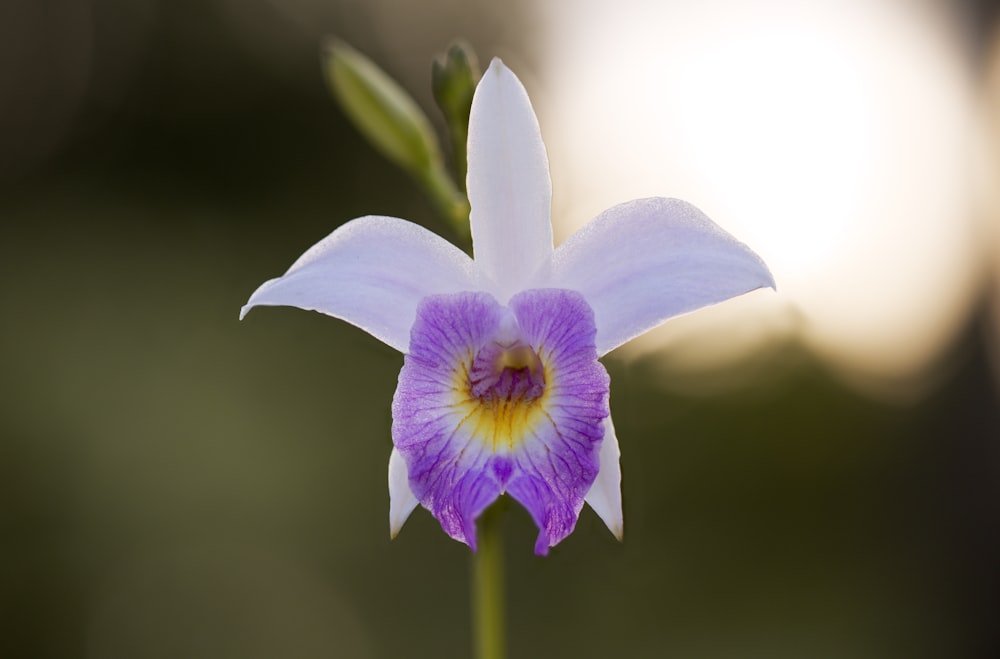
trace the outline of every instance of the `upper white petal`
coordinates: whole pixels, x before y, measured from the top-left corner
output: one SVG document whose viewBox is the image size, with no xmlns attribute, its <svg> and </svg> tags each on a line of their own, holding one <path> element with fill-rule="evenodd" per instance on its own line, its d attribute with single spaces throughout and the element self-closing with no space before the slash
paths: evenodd
<svg viewBox="0 0 1000 659">
<path fill-rule="evenodd" d="M 406 352 L 418 302 L 427 295 L 479 289 L 475 266 L 468 256 L 443 239 L 420 226 L 397 218 L 369 216 L 349 221 L 305 252 L 283 276 L 265 282 L 252 295 L 241 311 L 241 318 L 256 305 L 287 305 L 321 312 L 350 322 L 401 352 Z"/>
<path fill-rule="evenodd" d="M 555 251 L 550 271 L 538 279 L 545 285 L 576 290 L 583 294 L 594 311 L 597 328 L 596 346 L 599 354 L 604 354 L 673 316 L 725 300 L 762 287 L 774 287 L 773 277 L 759 256 L 727 233 L 691 204 L 677 199 L 648 198 L 623 203 L 605 211 L 573 235 Z"/>
<path fill-rule="evenodd" d="M 390 456 L 388 468 L 388 485 L 390 502 L 389 511 L 390 537 L 394 538 L 398 533 L 409 516 L 418 504 L 418 502 L 409 485 L 407 468 L 404 459 L 397 449 L 393 448 Z"/>
<path fill-rule="evenodd" d="M 600 465 L 598 475 L 585 497 L 585 501 L 605 523 L 618 540 L 623 539 L 623 519 L 621 490 L 620 451 L 618 442 L 611 418 L 609 415 L 605 421 L 605 433 L 599 455 Z"/>
<path fill-rule="evenodd" d="M 517 77 L 498 59 L 494 59 L 476 89 L 472 104 L 469 126 L 467 187 L 471 210 L 471 227 L 476 263 L 495 284 L 495 294 L 503 304 L 516 292 L 525 288 L 531 276 L 552 256 L 552 234 L 550 213 L 551 189 L 547 156 L 536 117 L 525 89 Z"/>
</svg>

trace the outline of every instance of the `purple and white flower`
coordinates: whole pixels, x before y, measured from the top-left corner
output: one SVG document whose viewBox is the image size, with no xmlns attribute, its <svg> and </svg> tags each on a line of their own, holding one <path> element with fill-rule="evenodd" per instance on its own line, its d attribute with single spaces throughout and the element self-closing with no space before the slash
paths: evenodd
<svg viewBox="0 0 1000 659">
<path fill-rule="evenodd" d="M 427 229 L 400 219 L 372 215 L 349 221 L 303 254 L 283 276 L 266 282 L 253 293 L 240 315 L 259 305 L 291 305 L 347 320 L 406 355 L 392 406 L 392 450 L 389 461 L 390 532 L 395 535 L 418 503 L 430 511 L 450 536 L 476 548 L 476 518 L 504 492 L 525 506 L 540 529 L 534 552 L 543 555 L 571 532 L 586 501 L 619 539 L 623 531 L 618 443 L 609 411 L 609 378 L 598 358 L 671 317 L 775 283 L 762 259 L 685 201 L 661 198 L 637 199 L 606 210 L 554 250 L 550 220 L 551 187 L 546 153 L 532 105 L 519 79 L 495 58 L 475 91 L 469 126 L 468 180 L 474 259 Z"/>
</svg>

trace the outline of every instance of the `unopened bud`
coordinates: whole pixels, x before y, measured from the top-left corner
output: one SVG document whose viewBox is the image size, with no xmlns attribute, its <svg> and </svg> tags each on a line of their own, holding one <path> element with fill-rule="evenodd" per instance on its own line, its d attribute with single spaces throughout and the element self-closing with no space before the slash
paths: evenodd
<svg viewBox="0 0 1000 659">
<path fill-rule="evenodd" d="M 340 40 L 330 40 L 324 48 L 323 61 L 326 77 L 342 109 L 358 130 L 388 159 L 420 179 L 426 179 L 431 171 L 442 167 L 442 157 L 429 120 L 409 94 L 367 57 Z"/>
<path fill-rule="evenodd" d="M 467 127 L 473 95 L 481 74 L 476 56 L 469 45 L 463 41 L 457 41 L 450 46 L 446 54 L 435 59 L 432 72 L 432 82 L 434 97 L 450 123 L 455 121 Z"/>
</svg>

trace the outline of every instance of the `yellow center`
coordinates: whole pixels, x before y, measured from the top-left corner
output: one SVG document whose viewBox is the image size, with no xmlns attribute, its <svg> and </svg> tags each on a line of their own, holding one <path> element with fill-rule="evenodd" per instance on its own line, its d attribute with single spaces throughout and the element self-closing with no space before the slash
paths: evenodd
<svg viewBox="0 0 1000 659">
<path fill-rule="evenodd" d="M 538 423 L 547 418 L 546 403 L 551 388 L 552 376 L 549 368 L 529 346 L 523 344 L 500 349 L 492 363 L 492 374 L 498 382 L 484 391 L 474 393 L 471 358 L 454 371 L 452 389 L 456 399 L 453 408 L 460 417 L 459 430 L 482 442 L 495 453 L 512 451 L 533 433 Z M 531 382 L 542 384 L 541 388 L 525 386 L 508 386 L 512 380 L 520 384 Z"/>
</svg>

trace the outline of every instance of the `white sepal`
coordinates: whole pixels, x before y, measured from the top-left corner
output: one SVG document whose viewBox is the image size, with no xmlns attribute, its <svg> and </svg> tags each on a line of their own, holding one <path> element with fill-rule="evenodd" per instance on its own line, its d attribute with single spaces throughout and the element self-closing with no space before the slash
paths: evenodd
<svg viewBox="0 0 1000 659">
<path fill-rule="evenodd" d="M 397 350 L 406 353 L 418 302 L 428 295 L 478 289 L 475 267 L 469 257 L 447 241 L 420 226 L 401 219 L 378 216 L 368 216 L 347 222 L 304 253 L 283 276 L 265 282 L 252 295 L 241 311 L 241 319 L 253 306 L 292 306 L 317 311 L 352 323 Z"/>
<path fill-rule="evenodd" d="M 409 486 L 407 469 L 403 458 L 396 448 L 393 448 L 390 456 L 388 468 L 388 485 L 390 501 L 389 512 L 390 537 L 394 539 L 412 512 L 419 503 Z"/>
<path fill-rule="evenodd" d="M 585 501 L 604 522 L 619 541 L 623 540 L 623 517 L 621 487 L 620 449 L 610 414 L 605 420 L 605 432 L 600 451 L 600 465 L 598 475 L 585 497 Z"/>
</svg>

